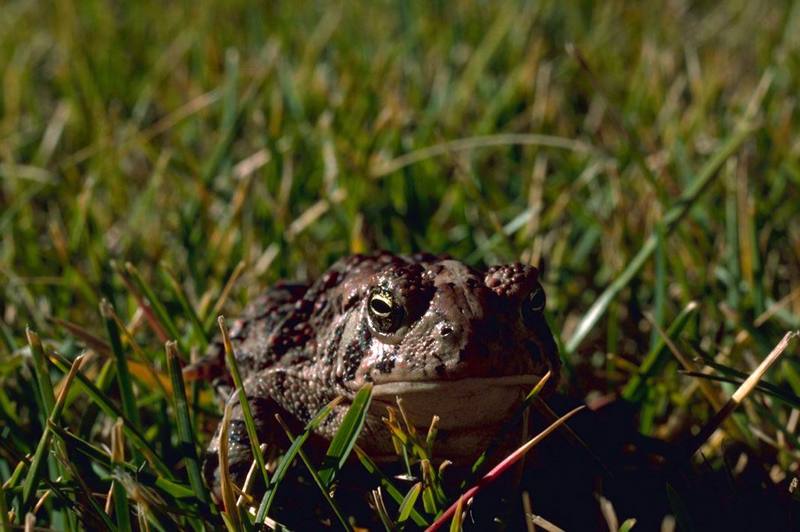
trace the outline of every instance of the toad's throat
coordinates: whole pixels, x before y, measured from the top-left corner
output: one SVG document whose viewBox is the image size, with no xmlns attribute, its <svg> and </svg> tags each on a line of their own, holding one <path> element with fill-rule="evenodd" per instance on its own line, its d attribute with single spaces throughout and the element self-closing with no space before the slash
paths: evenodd
<svg viewBox="0 0 800 532">
<path fill-rule="evenodd" d="M 430 380 L 418 381 L 408 380 L 380 383 L 373 387 L 372 396 L 376 398 L 412 395 L 413 394 L 434 392 L 445 395 L 488 391 L 493 389 L 510 387 L 514 388 L 534 386 L 543 377 L 533 374 L 514 375 L 499 377 L 469 378 L 454 380 Z"/>
<path fill-rule="evenodd" d="M 382 409 L 386 406 L 394 406 L 398 397 L 402 399 L 403 408 L 411 424 L 421 428 L 429 425 L 433 416 L 439 416 L 439 429 L 446 430 L 487 427 L 494 426 L 511 416 L 520 405 L 526 395 L 542 377 L 530 374 L 488 378 L 471 378 L 448 381 L 403 381 L 383 383 L 373 386 L 373 407 Z"/>
</svg>

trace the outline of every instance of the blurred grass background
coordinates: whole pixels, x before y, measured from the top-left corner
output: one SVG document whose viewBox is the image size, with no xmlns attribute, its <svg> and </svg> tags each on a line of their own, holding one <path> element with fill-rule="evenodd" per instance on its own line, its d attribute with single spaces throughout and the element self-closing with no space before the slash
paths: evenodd
<svg viewBox="0 0 800 532">
<path fill-rule="evenodd" d="M 736 379 L 731 368 L 748 374 L 787 330 L 800 327 L 800 159 L 798 99 L 800 60 L 800 5 L 790 2 L 458 2 L 140 2 L 7 0 L 0 5 L 0 358 L 0 383 L 9 391 L 19 379 L 26 323 L 68 355 L 84 344 L 49 318 L 60 318 L 103 337 L 105 328 L 97 305 L 106 297 L 127 321 L 156 367 L 167 372 L 161 345 L 143 322 L 136 298 L 111 265 L 131 262 L 168 314 L 185 350 L 200 351 L 219 311 L 234 314 L 255 293 L 278 278 L 312 278 L 343 254 L 379 249 L 447 253 L 476 265 L 521 260 L 544 266 L 550 322 L 561 343 L 568 370 L 562 391 L 581 398 L 628 390 L 644 358 L 661 339 L 652 323 L 666 329 L 692 300 L 699 305 L 674 337 L 689 357 L 716 357 L 718 375 Z M 797 412 L 790 401 L 800 393 L 800 363 L 789 355 L 767 376 L 780 398 L 761 396 L 742 411 L 737 437 L 774 456 L 770 479 L 787 486 L 798 466 Z M 638 407 L 642 432 L 670 439 L 707 419 L 715 411 L 695 378 L 678 374 L 679 362 L 657 348 L 658 362 L 631 399 Z M 619 278 L 652 234 L 654 249 L 579 343 L 569 341 L 602 291 Z M 37 434 L 35 406 L 4 391 L 1 411 L 7 428 Z M 663 217 L 715 157 L 718 162 L 697 200 L 667 228 Z M 721 401 L 733 390 L 711 382 L 711 394 Z M 0 477 L 7 478 L 15 464 L 3 456 Z M 145 410 L 150 392 L 136 386 Z M 191 308 L 206 327 L 194 327 Z"/>
</svg>

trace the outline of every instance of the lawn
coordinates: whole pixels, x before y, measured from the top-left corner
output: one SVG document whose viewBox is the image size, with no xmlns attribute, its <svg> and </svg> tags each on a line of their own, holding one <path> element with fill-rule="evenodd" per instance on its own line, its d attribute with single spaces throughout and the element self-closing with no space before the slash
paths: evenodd
<svg viewBox="0 0 800 532">
<path fill-rule="evenodd" d="M 800 522 L 796 477 L 800 463 L 800 341 L 792 340 L 752 393 L 726 419 L 714 415 L 789 331 L 800 329 L 800 4 L 789 2 L 287 2 L 143 2 L 5 0 L 0 12 L 0 527 L 151 529 L 251 528 L 245 500 L 240 513 L 210 506 L 193 457 L 205 448 L 222 413 L 208 385 L 181 381 L 179 367 L 202 354 L 217 332 L 217 316 L 234 316 L 269 284 L 281 279 L 313 279 L 344 254 L 376 251 L 445 253 L 478 267 L 518 260 L 540 266 L 547 295 L 547 318 L 559 344 L 565 370 L 553 408 L 559 415 L 586 401 L 604 419 L 600 405 L 614 405 L 621 446 L 700 447 L 676 472 L 652 473 L 642 461 L 625 465 L 634 480 L 598 485 L 595 472 L 566 477 L 588 484 L 582 499 L 546 506 L 541 477 L 498 497 L 504 510 L 496 513 L 477 496 L 463 526 L 513 527 L 524 518 L 522 492 L 531 494 L 533 513 L 565 529 L 580 512 L 599 527 L 646 529 L 649 522 L 686 530 L 714 527 L 790 528 Z M 300 459 L 288 470 L 268 517 L 291 526 L 412 528 L 430 524 L 465 491 L 444 486 L 412 456 L 406 458 L 421 483 L 390 477 L 382 483 L 353 456 L 349 468 L 317 487 Z M 583 459 L 606 455 L 578 425 L 568 447 Z M 636 494 L 637 475 L 651 479 L 654 489 Z"/>
</svg>

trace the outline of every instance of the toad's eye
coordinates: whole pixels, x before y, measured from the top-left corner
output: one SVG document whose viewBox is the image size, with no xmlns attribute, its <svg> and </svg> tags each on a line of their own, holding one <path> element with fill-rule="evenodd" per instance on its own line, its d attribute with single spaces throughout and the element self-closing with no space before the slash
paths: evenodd
<svg viewBox="0 0 800 532">
<path fill-rule="evenodd" d="M 374 326 L 379 332 L 388 333 L 395 331 L 401 324 L 404 312 L 402 308 L 396 302 L 391 294 L 381 290 L 373 293 L 370 297 L 368 305 L 369 315 Z"/>
<path fill-rule="evenodd" d="M 535 316 L 543 311 L 546 305 L 546 296 L 542 286 L 537 285 L 523 302 L 522 305 L 522 312 L 523 318 L 527 321 L 532 320 Z"/>
<path fill-rule="evenodd" d="M 373 295 L 370 300 L 370 310 L 374 316 L 381 317 L 381 318 L 390 316 L 392 310 L 393 304 L 391 296 L 381 293 Z"/>
</svg>

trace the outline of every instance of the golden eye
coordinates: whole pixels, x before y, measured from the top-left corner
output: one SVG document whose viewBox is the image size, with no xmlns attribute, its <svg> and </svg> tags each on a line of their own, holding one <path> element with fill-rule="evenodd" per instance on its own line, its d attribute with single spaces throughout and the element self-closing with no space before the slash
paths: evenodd
<svg viewBox="0 0 800 532">
<path fill-rule="evenodd" d="M 387 334 L 396 331 L 402 324 L 405 313 L 404 308 L 397 302 L 392 293 L 383 289 L 377 288 L 373 292 L 369 299 L 368 306 L 368 312 L 372 326 L 376 331 Z"/>
<path fill-rule="evenodd" d="M 383 293 L 376 293 L 371 298 L 369 304 L 369 308 L 372 314 L 379 318 L 387 318 L 391 315 L 394 304 L 390 295 Z"/>
</svg>

